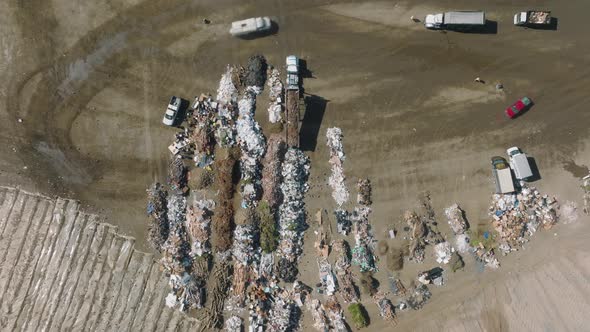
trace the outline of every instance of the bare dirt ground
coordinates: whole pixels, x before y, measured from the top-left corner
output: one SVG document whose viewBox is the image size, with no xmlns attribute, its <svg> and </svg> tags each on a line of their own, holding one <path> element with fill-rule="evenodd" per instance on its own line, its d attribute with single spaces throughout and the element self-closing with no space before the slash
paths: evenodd
<svg viewBox="0 0 590 332">
<path fill-rule="evenodd" d="M 590 46 L 584 21 L 590 4 L 580 0 L 534 3 L 536 7 L 551 9 L 559 21 L 556 31 L 524 29 L 512 26 L 512 13 L 534 6 L 531 1 L 516 5 L 503 1 L 352 2 L 334 1 L 262 1 L 106 0 L 74 4 L 67 0 L 31 1 L 0 1 L 0 76 L 0 184 L 17 185 L 27 189 L 80 199 L 83 204 L 97 209 L 124 232 L 141 240 L 145 238 L 145 188 L 155 180 L 164 181 L 168 155 L 166 149 L 175 131 L 160 124 L 168 96 L 175 94 L 189 99 L 203 92 L 213 92 L 226 63 L 243 63 L 253 53 L 263 53 L 271 63 L 281 65 L 288 54 L 297 54 L 306 60 L 313 77 L 305 79 L 306 92 L 326 99 L 326 106 L 313 108 L 303 127 L 307 136 L 301 137 L 312 159 L 308 212 L 336 207 L 325 184 L 329 173 L 324 135 L 328 126 L 342 127 L 347 158 L 344 166 L 351 188 L 358 177 L 369 177 L 373 184 L 374 210 L 371 220 L 379 240 L 384 238 L 388 226 L 399 219 L 403 211 L 414 206 L 418 193 L 428 189 L 441 222 L 443 208 L 457 201 L 465 209 L 471 225 L 487 221 L 487 208 L 492 187 L 489 157 L 504 154 L 506 147 L 518 145 L 535 158 L 542 179 L 534 184 L 563 201 L 573 200 L 581 204 L 578 178 L 586 174 L 590 159 L 587 104 L 590 100 Z M 434 291 L 433 301 L 422 310 L 400 316 L 400 330 L 446 326 L 445 330 L 582 330 L 588 306 L 586 282 L 590 276 L 584 239 L 589 229 L 587 217 L 581 217 L 577 224 L 560 226 L 550 232 L 538 234 L 527 249 L 501 261 L 502 269 L 488 273 L 478 272 L 468 264 L 466 270 L 452 275 L 447 285 Z M 474 34 L 430 32 L 409 18 L 451 9 L 485 9 L 487 18 L 497 23 L 497 33 Z M 233 39 L 226 33 L 230 22 L 242 17 L 269 15 L 280 25 L 277 35 L 250 41 Z M 505 107 L 525 94 L 534 100 L 534 108 L 512 122 L 502 114 Z M 302 258 L 302 278 L 313 283 L 318 279 L 315 261 L 307 255 Z M 372 303 L 367 304 L 374 328 L 382 324 Z M 261 105 L 257 117 L 264 126 L 266 104 Z M 408 275 L 430 266 L 410 266 Z M 500 82 L 505 86 L 502 92 L 495 91 L 494 85 Z M 312 234 L 308 234 L 306 248 L 312 248 Z M 472 82 L 479 75 L 486 84 Z M 203 17 L 212 20 L 210 26 L 202 23 Z"/>
</svg>

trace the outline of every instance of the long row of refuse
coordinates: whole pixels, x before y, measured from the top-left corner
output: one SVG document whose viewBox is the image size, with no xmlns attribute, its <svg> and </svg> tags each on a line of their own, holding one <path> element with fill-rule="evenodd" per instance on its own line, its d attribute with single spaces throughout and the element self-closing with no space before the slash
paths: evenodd
<svg viewBox="0 0 590 332">
<path fill-rule="evenodd" d="M 328 128 L 326 133 L 327 143 L 330 153 L 329 162 L 331 166 L 331 174 L 328 182 L 333 191 L 332 192 L 332 196 L 339 207 L 348 201 L 349 197 L 349 192 L 345 184 L 345 179 L 343 165 L 345 158 L 342 141 L 343 136 L 341 129 L 337 127 Z"/>
</svg>

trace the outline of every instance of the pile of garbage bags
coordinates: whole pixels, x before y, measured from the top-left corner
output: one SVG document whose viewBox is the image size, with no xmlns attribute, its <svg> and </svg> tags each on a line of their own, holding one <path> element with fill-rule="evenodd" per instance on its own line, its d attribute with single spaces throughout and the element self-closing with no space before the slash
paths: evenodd
<svg viewBox="0 0 590 332">
<path fill-rule="evenodd" d="M 448 222 L 452 230 L 456 235 L 463 234 L 468 229 L 468 225 L 464 215 L 464 211 L 460 208 L 458 204 L 454 204 L 444 210 L 444 213 L 448 220 Z"/>
<path fill-rule="evenodd" d="M 345 183 L 345 179 L 343 167 L 343 162 L 345 159 L 342 142 L 343 135 L 341 129 L 337 127 L 332 128 L 328 128 L 326 134 L 327 142 L 330 152 L 330 157 L 329 162 L 331 166 L 331 174 L 329 178 L 329 184 L 332 189 L 332 195 L 338 206 L 341 206 L 349 200 L 349 193 Z"/>
<path fill-rule="evenodd" d="M 291 262 L 296 262 L 302 251 L 303 241 L 303 235 L 306 225 L 305 216 L 304 195 L 308 189 L 307 181 L 309 174 L 309 159 L 301 150 L 294 148 L 289 148 L 285 155 L 285 159 L 282 165 L 282 173 L 283 181 L 280 187 L 283 195 L 283 201 L 279 209 L 279 232 L 280 236 L 279 249 L 281 256 Z"/>
<path fill-rule="evenodd" d="M 267 85 L 269 88 L 269 96 L 270 104 L 268 109 L 269 121 L 272 123 L 277 123 L 281 121 L 282 117 L 284 96 L 284 89 L 283 84 L 280 77 L 280 73 L 278 69 L 274 68 L 269 69 L 270 74 L 268 78 Z"/>
<path fill-rule="evenodd" d="M 244 92 L 243 97 L 238 101 L 239 115 L 237 122 L 237 133 L 238 143 L 242 152 L 240 159 L 240 165 L 242 176 L 241 192 L 243 199 L 242 206 L 245 208 L 252 206 L 254 202 L 258 200 L 261 188 L 260 160 L 265 153 L 266 143 L 264 136 L 259 125 L 254 119 L 254 112 L 256 100 L 256 96 L 252 88 L 248 87 Z"/>
<path fill-rule="evenodd" d="M 169 225 L 167 215 L 167 193 L 162 185 L 156 182 L 150 188 L 146 190 L 148 195 L 147 212 L 150 219 L 149 224 L 148 241 L 153 248 L 159 252 L 161 252 L 164 243 L 168 237 L 169 231 Z"/>
<path fill-rule="evenodd" d="M 535 233 L 540 225 L 545 229 L 550 229 L 558 220 L 558 213 L 559 205 L 556 199 L 542 194 L 535 187 L 523 187 L 520 193 L 514 194 L 495 194 L 492 198 L 492 204 L 489 209 L 489 213 L 492 218 L 492 225 L 499 235 L 499 249 L 505 254 L 516 250 L 526 241 L 525 234 L 531 235 Z"/>
<path fill-rule="evenodd" d="M 283 135 L 279 134 L 272 134 L 268 140 L 267 150 L 262 161 L 263 168 L 262 175 L 262 186 L 263 192 L 262 199 L 267 201 L 272 211 L 281 203 L 281 193 L 280 189 L 281 177 L 281 164 L 284 157 L 286 146 Z"/>
<path fill-rule="evenodd" d="M 204 254 L 212 252 L 209 240 L 210 236 L 210 230 L 211 218 L 215 206 L 215 202 L 211 200 L 196 200 L 193 205 L 188 206 L 186 216 L 186 227 L 191 243 L 191 255 L 196 256 L 201 256 Z"/>
</svg>

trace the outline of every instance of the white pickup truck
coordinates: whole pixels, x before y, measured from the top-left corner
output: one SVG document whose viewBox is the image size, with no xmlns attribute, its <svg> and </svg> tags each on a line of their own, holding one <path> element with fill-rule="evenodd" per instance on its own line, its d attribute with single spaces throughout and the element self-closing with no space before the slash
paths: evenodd
<svg viewBox="0 0 590 332">
<path fill-rule="evenodd" d="M 255 18 L 251 18 L 239 21 L 232 22 L 230 30 L 230 34 L 237 37 L 244 36 L 251 34 L 270 30 L 272 26 L 271 21 L 269 17 L 257 17 Z"/>
<path fill-rule="evenodd" d="M 173 126 L 176 121 L 177 116 L 181 106 L 182 100 L 181 98 L 174 96 L 172 96 L 165 112 L 162 123 L 169 126 Z"/>
<path fill-rule="evenodd" d="M 507 150 L 508 157 L 509 155 L 510 164 L 514 172 L 516 179 L 525 181 L 530 180 L 533 176 L 533 174 L 529 163 L 526 154 L 521 151 L 518 147 L 512 147 Z"/>
</svg>

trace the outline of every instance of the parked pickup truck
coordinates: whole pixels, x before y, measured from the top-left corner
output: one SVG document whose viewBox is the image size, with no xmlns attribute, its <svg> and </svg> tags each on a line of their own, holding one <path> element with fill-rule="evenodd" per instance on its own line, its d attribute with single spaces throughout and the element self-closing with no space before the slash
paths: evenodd
<svg viewBox="0 0 590 332">
<path fill-rule="evenodd" d="M 173 126 L 177 119 L 178 113 L 180 109 L 182 101 L 182 99 L 178 97 L 174 96 L 172 96 L 165 112 L 165 114 L 163 118 L 163 124 L 170 126 Z"/>
<path fill-rule="evenodd" d="M 286 87 L 287 90 L 295 90 L 299 89 L 299 74 L 300 76 L 299 67 L 299 58 L 294 55 L 290 55 L 286 57 L 287 74 Z"/>
<path fill-rule="evenodd" d="M 514 171 L 515 176 L 517 180 L 522 180 L 526 181 L 532 179 L 533 175 L 528 159 L 525 153 L 524 153 L 517 147 L 512 147 L 507 150 L 511 166 Z"/>
<path fill-rule="evenodd" d="M 521 26 L 545 26 L 551 24 L 551 11 L 525 11 L 514 14 L 514 25 Z"/>
<path fill-rule="evenodd" d="M 494 178 L 496 189 L 496 193 L 499 194 L 511 193 L 515 191 L 513 177 L 508 163 L 503 157 L 495 156 L 491 158 L 492 164 L 492 171 Z"/>
<path fill-rule="evenodd" d="M 270 30 L 272 26 L 271 21 L 269 17 L 258 17 L 256 18 L 251 18 L 239 21 L 232 22 L 230 30 L 230 34 L 237 37 L 244 36 L 251 34 Z"/>
<path fill-rule="evenodd" d="M 452 12 L 449 12 L 427 15 L 424 22 L 426 28 L 429 29 L 465 30 L 475 28 L 480 28 L 484 27 L 486 22 L 485 17 L 485 13 L 482 11 L 456 11 Z"/>
</svg>

